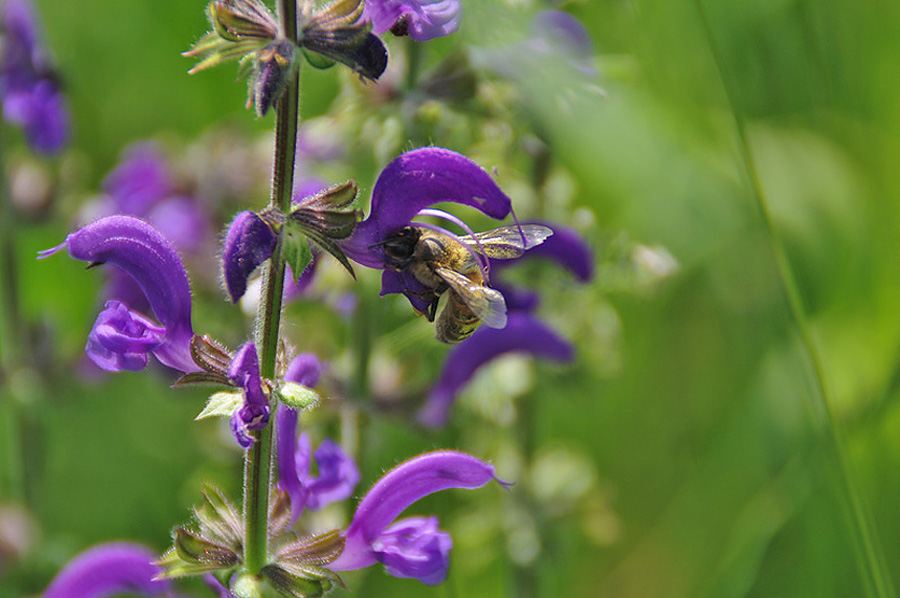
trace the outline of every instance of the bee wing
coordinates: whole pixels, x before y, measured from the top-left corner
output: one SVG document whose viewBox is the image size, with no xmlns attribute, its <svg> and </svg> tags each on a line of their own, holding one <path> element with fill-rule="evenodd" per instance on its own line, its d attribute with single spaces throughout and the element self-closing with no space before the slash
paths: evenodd
<svg viewBox="0 0 900 598">
<path fill-rule="evenodd" d="M 490 258 L 501 259 L 510 259 L 520 257 L 524 251 L 540 244 L 546 239 L 553 234 L 551 229 L 541 225 L 528 224 L 520 226 L 512 225 L 506 226 L 495 229 L 461 237 L 461 241 Z"/>
<path fill-rule="evenodd" d="M 474 282 L 465 276 L 453 270 L 442 267 L 437 267 L 434 272 L 446 282 L 452 291 L 458 295 L 475 316 L 487 326 L 493 328 L 504 328 L 507 322 L 506 305 L 502 294 L 496 290 Z"/>
</svg>

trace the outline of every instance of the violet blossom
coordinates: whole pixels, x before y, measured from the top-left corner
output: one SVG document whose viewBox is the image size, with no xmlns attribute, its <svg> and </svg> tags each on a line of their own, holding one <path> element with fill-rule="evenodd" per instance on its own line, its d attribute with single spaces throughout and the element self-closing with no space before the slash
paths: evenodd
<svg viewBox="0 0 900 598">
<path fill-rule="evenodd" d="M 254 343 L 248 342 L 241 346 L 234 356 L 228 370 L 228 378 L 231 383 L 242 390 L 244 400 L 242 405 L 235 410 L 231 418 L 231 429 L 236 440 L 242 448 L 249 448 L 255 440 L 248 432 L 264 429 L 269 421 L 270 408 L 267 395 L 263 389 L 257 352 Z"/>
<path fill-rule="evenodd" d="M 372 23 L 372 32 L 380 35 L 390 30 L 397 35 L 408 35 L 415 41 L 427 41 L 434 38 L 450 35 L 458 30 L 461 17 L 461 0 L 366 0 L 363 18 Z"/>
<path fill-rule="evenodd" d="M 170 580 L 156 579 L 162 570 L 152 563 L 158 556 L 139 544 L 119 542 L 99 545 L 84 551 L 71 560 L 56 576 L 42 595 L 42 598 L 106 598 L 126 593 L 145 596 L 175 598 Z"/>
<path fill-rule="evenodd" d="M 424 405 L 419 412 L 417 421 L 431 428 L 446 425 L 450 409 L 458 394 L 478 370 L 500 356 L 511 353 L 524 353 L 547 360 L 563 363 L 570 362 L 574 357 L 574 350 L 570 343 L 561 337 L 549 326 L 533 315 L 539 304 L 538 293 L 506 284 L 502 280 L 502 271 L 524 259 L 545 258 L 550 259 L 571 272 L 581 282 L 588 282 L 593 276 L 593 256 L 586 242 L 572 229 L 542 222 L 540 224 L 553 230 L 552 236 L 517 259 L 493 261 L 494 283 L 506 298 L 508 313 L 507 327 L 500 329 L 481 327 L 468 339 L 452 349 L 446 359 L 440 376 L 429 392 Z"/>
<path fill-rule="evenodd" d="M 3 104 L 3 112 L 6 120 L 23 128 L 29 145 L 37 152 L 44 154 L 54 154 L 60 151 L 69 139 L 69 116 L 49 54 L 40 44 L 33 7 L 27 0 L 5 0 L 0 7 L 0 26 L 2 33 L 0 48 L 0 96 Z"/>
<path fill-rule="evenodd" d="M 192 336 L 190 287 L 185 269 L 176 251 L 164 235 L 148 223 L 130 216 L 110 216 L 88 224 L 70 235 L 59 246 L 40 252 L 39 258 L 45 258 L 65 248 L 73 258 L 88 262 L 91 266 L 108 263 L 131 277 L 137 283 L 159 323 L 155 324 L 145 316 L 121 301 L 111 300 L 106 303 L 89 336 L 85 352 L 100 367 L 109 371 L 138 370 L 146 367 L 148 354 L 152 354 L 164 365 L 185 373 L 199 371 L 191 356 L 190 344 Z"/>
</svg>

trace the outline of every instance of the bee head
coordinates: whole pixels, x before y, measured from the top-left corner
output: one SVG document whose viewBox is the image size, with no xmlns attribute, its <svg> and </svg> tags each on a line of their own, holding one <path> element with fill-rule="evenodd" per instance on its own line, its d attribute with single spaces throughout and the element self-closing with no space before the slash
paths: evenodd
<svg viewBox="0 0 900 598">
<path fill-rule="evenodd" d="M 407 226 L 394 233 L 383 242 L 376 244 L 381 246 L 386 257 L 390 261 L 392 266 L 399 270 L 406 268 L 412 261 L 416 245 L 421 237 L 421 232 L 416 227 Z"/>
</svg>

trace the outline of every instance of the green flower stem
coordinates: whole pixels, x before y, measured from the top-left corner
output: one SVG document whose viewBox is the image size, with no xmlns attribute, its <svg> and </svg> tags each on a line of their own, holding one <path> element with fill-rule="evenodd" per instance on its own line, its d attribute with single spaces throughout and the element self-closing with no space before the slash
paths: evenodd
<svg viewBox="0 0 900 598">
<path fill-rule="evenodd" d="M 405 83 L 407 91 L 411 91 L 416 87 L 423 60 L 423 44 L 414 40 L 410 37 L 407 37 L 407 61 L 406 78 Z"/>
<path fill-rule="evenodd" d="M 838 427 L 831 409 L 830 390 L 820 354 L 812 335 L 798 284 L 780 234 L 775 224 L 762 188 L 746 131 L 746 124 L 726 75 L 725 66 L 712 34 L 712 30 L 701 0 L 695 0 L 703 28 L 734 119 L 740 153 L 751 194 L 754 198 L 769 239 L 779 277 L 791 317 L 809 366 L 811 389 L 812 412 L 822 418 L 818 422 L 825 435 L 824 439 L 834 461 L 838 497 L 846 512 L 848 528 L 852 538 L 861 576 L 867 596 L 889 598 L 896 596 L 892 578 L 866 503 L 861 494 L 843 430 Z"/>
<path fill-rule="evenodd" d="M 259 432 L 257 440 L 247 452 L 244 471 L 244 519 L 246 534 L 244 549 L 244 565 L 249 573 L 257 576 L 267 561 L 268 500 L 273 470 L 273 426 L 269 425 Z M 275 154 L 270 205 L 286 213 L 291 206 L 298 121 L 299 95 L 299 70 L 294 70 L 290 80 L 277 104 Z M 257 315 L 256 337 L 260 358 L 260 370 L 263 378 L 274 379 L 278 348 L 285 267 L 280 250 L 276 249 L 266 268 L 264 292 Z M 296 0 L 280 0 L 281 27 L 286 38 L 297 43 Z"/>
</svg>

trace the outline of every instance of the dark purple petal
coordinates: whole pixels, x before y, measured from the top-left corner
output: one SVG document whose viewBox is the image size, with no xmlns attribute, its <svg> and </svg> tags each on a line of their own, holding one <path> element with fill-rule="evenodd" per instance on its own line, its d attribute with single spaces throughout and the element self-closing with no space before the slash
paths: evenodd
<svg viewBox="0 0 900 598">
<path fill-rule="evenodd" d="M 55 578 L 44 593 L 42 598 L 102 598 L 123 594 L 133 594 L 143 596 L 171 596 L 171 586 L 168 580 L 153 580 L 161 571 L 152 563 L 158 556 L 143 546 L 127 543 L 111 543 L 97 546 L 82 552 L 66 565 Z"/>
<path fill-rule="evenodd" d="M 360 477 L 358 468 L 353 459 L 346 455 L 339 445 L 326 437 L 316 450 L 314 455 L 319 475 L 307 478 L 304 482 L 309 491 L 307 506 L 310 510 L 318 510 L 334 502 L 344 500 L 352 496 Z"/>
<path fill-rule="evenodd" d="M 239 446 L 245 449 L 249 449 L 255 441 L 255 438 L 249 434 L 246 423 L 242 420 L 241 409 L 236 409 L 233 413 L 230 419 L 230 426 L 234 437 Z"/>
<path fill-rule="evenodd" d="M 574 274 L 581 282 L 588 282 L 593 277 L 594 263 L 593 254 L 589 245 L 574 229 L 544 222 L 534 222 L 552 229 L 554 233 L 542 243 L 527 251 L 520 260 L 536 257 L 542 257 L 554 260 Z M 501 260 L 496 264 L 505 264 Z"/>
<path fill-rule="evenodd" d="M 411 151 L 403 154 L 388 164 L 379 176 L 374 187 L 369 216 L 357 225 L 352 236 L 338 244 L 350 258 L 363 265 L 374 268 L 383 268 L 385 261 L 381 247 L 373 247 L 404 226 L 422 209 L 441 202 L 453 202 L 474 207 L 496 220 L 505 218 L 511 212 L 511 201 L 500 189 L 486 171 L 463 155 L 446 149 L 429 147 Z"/>
<path fill-rule="evenodd" d="M 130 216 L 112 216 L 95 221 L 69 235 L 62 246 L 40 253 L 45 257 L 66 246 L 71 257 L 91 263 L 108 263 L 130 275 L 140 286 L 158 319 L 165 327 L 165 341 L 153 352 L 163 364 L 184 372 L 200 371 L 191 358 L 190 341 L 193 335 L 191 323 L 191 298 L 188 278 L 180 258 L 168 240 L 157 230 L 146 222 Z"/>
<path fill-rule="evenodd" d="M 245 211 L 237 215 L 228 229 L 222 254 L 223 277 L 228 295 L 232 302 L 237 302 L 246 291 L 247 279 L 257 267 L 270 258 L 277 244 L 277 238 L 268 225 L 255 212 Z"/>
<path fill-rule="evenodd" d="M 416 501 L 430 494 L 449 488 L 478 488 L 496 478 L 493 467 L 461 452 L 444 450 L 422 454 L 399 465 L 383 476 L 370 490 L 359 505 L 345 534 L 346 541 L 343 553 L 328 567 L 335 571 L 359 569 L 373 564 L 378 560 L 372 546 L 401 512 Z"/>
<path fill-rule="evenodd" d="M 380 35 L 393 28 L 400 18 L 404 16 L 410 37 L 416 41 L 424 41 L 451 34 L 458 30 L 461 14 L 459 0 L 366 0 L 363 18 L 372 21 L 372 32 Z"/>
<path fill-rule="evenodd" d="M 203 578 L 204 583 L 211 589 L 221 598 L 234 598 L 234 596 L 228 588 L 219 581 L 211 574 L 205 574 Z"/>
<path fill-rule="evenodd" d="M 373 550 L 378 561 L 384 564 L 385 568 L 390 575 L 400 578 L 415 578 L 427 585 L 439 585 L 445 580 L 449 566 L 449 553 L 452 547 L 452 538 L 445 532 L 439 530 L 437 517 L 408 517 L 400 520 L 382 533 L 373 544 Z"/>
<path fill-rule="evenodd" d="M 425 313 L 433 299 L 433 290 L 425 286 L 413 275 L 408 271 L 399 272 L 392 270 L 384 270 L 382 273 L 382 287 L 380 293 L 382 297 L 388 294 L 401 293 L 405 295 L 415 310 L 419 313 Z"/>
<path fill-rule="evenodd" d="M 306 464 L 302 468 L 298 467 L 296 456 L 297 448 L 297 438 L 296 434 L 297 422 L 297 411 L 280 403 L 276 412 L 276 446 L 279 476 L 278 483 L 281 489 L 289 495 L 291 502 L 291 524 L 297 520 L 305 507 L 308 491 L 300 479 L 300 473 L 305 476 L 308 471 L 308 452 Z"/>
<path fill-rule="evenodd" d="M 288 367 L 284 377 L 286 381 L 298 383 L 309 388 L 315 387 L 318 383 L 325 366 L 314 353 L 304 353 L 295 357 L 291 362 Z"/>
<path fill-rule="evenodd" d="M 143 142 L 130 147 L 126 150 L 123 160 L 103 181 L 103 188 L 114 200 L 117 212 L 144 217 L 155 204 L 169 196 L 173 190 L 173 185 L 168 167 L 161 151 L 156 144 Z"/>
<path fill-rule="evenodd" d="M 146 367 L 148 355 L 163 343 L 165 330 L 139 314 L 131 311 L 119 301 L 109 301 L 99 315 L 89 335 L 85 351 L 89 358 L 102 369 L 109 371 L 140 371 Z"/>
<path fill-rule="evenodd" d="M 418 418 L 423 425 L 434 427 L 446 424 L 449 409 L 459 392 L 468 382 L 479 368 L 503 354 L 514 352 L 523 352 L 557 362 L 572 361 L 574 354 L 572 346 L 539 320 L 526 313 L 508 313 L 507 325 L 504 329 L 480 328 L 470 338 L 453 349 L 446 359 L 440 379 L 432 388 Z"/>
<path fill-rule="evenodd" d="M 244 404 L 236 411 L 243 425 L 242 430 L 261 430 L 268 424 L 269 416 L 269 406 L 268 399 L 262 387 L 257 351 L 254 343 L 250 342 L 241 346 L 235 354 L 229 367 L 228 377 L 232 384 L 243 389 L 244 399 Z M 233 427 L 235 423 L 233 418 Z"/>
</svg>

